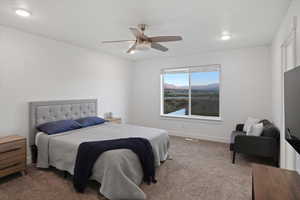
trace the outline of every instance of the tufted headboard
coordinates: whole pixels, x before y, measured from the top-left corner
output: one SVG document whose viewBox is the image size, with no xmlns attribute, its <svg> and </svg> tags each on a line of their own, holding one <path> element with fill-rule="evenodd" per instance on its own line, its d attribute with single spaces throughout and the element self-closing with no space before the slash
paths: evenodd
<svg viewBox="0 0 300 200">
<path fill-rule="evenodd" d="M 85 99 L 81 100 L 74 100 L 52 101 L 30 102 L 30 112 L 29 122 L 30 124 L 29 145 L 35 145 L 35 138 L 37 131 L 35 127 L 43 123 L 60 120 L 73 119 L 78 119 L 84 117 L 93 116 L 97 116 L 97 99 Z"/>
</svg>

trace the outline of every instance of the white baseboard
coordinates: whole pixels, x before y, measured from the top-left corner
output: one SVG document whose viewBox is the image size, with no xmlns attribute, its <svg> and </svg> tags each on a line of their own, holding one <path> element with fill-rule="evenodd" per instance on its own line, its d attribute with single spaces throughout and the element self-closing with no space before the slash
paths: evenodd
<svg viewBox="0 0 300 200">
<path fill-rule="evenodd" d="M 230 142 L 229 138 L 220 137 L 216 137 L 212 136 L 195 134 L 196 135 L 189 133 L 183 132 L 175 130 L 167 130 L 169 135 L 174 136 L 185 137 L 197 139 L 210 141 L 217 142 L 225 143 L 229 144 Z"/>
</svg>

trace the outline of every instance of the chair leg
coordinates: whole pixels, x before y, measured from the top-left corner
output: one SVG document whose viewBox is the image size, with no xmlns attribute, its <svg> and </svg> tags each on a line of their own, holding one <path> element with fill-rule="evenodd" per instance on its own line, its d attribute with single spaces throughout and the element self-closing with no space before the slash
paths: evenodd
<svg viewBox="0 0 300 200">
<path fill-rule="evenodd" d="M 237 152 L 233 151 L 233 155 L 232 164 L 235 164 L 235 159 L 236 153 Z"/>
</svg>

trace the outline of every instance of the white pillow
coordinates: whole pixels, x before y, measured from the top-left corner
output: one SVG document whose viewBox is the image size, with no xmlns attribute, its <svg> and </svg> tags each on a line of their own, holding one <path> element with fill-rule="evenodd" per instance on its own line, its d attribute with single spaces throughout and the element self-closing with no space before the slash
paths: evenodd
<svg viewBox="0 0 300 200">
<path fill-rule="evenodd" d="M 243 131 L 248 132 L 249 132 L 252 125 L 258 124 L 260 120 L 255 118 L 249 117 L 248 118 L 244 124 L 244 126 Z"/>
<path fill-rule="evenodd" d="M 259 123 L 259 124 L 252 125 L 249 131 L 248 133 L 247 131 L 247 135 L 258 136 L 260 136 L 263 130 L 263 123 Z"/>
</svg>

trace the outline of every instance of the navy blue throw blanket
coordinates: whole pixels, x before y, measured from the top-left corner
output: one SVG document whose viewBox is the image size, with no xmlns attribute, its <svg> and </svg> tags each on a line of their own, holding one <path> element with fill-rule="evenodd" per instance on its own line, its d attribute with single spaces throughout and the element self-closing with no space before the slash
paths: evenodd
<svg viewBox="0 0 300 200">
<path fill-rule="evenodd" d="M 83 192 L 86 186 L 91 175 L 94 164 L 100 155 L 106 151 L 118 149 L 129 149 L 133 151 L 138 156 L 141 163 L 144 175 L 143 180 L 149 184 L 152 183 L 156 183 L 155 176 L 155 171 L 154 156 L 150 142 L 146 139 L 142 138 L 126 138 L 122 139 L 118 139 L 101 141 L 89 142 L 84 142 L 80 144 L 77 155 L 76 160 L 74 172 L 73 182 L 75 189 L 79 192 Z"/>
</svg>

